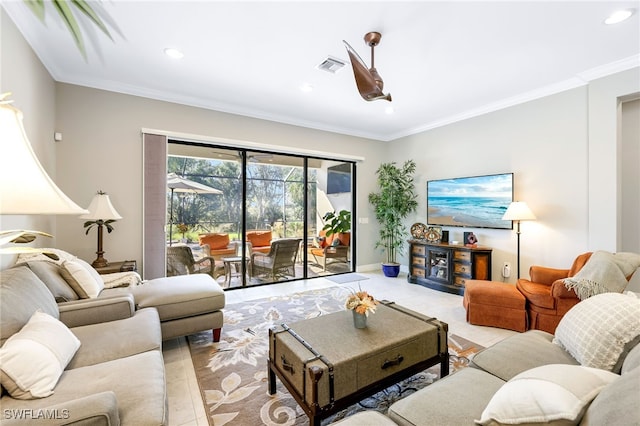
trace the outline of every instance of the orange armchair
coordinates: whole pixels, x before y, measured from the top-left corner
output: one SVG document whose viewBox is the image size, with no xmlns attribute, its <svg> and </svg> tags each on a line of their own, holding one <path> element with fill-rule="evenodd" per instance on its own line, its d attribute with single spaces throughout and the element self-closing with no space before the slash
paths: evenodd
<svg viewBox="0 0 640 426">
<path fill-rule="evenodd" d="M 589 259 L 593 253 L 589 252 L 580 255 L 575 259 L 570 269 L 557 269 L 533 265 L 529 270 L 531 280 L 523 279 L 518 279 L 516 287 L 524 295 L 527 301 L 527 310 L 529 321 L 529 328 L 541 330 L 554 334 L 557 326 L 565 313 L 580 301 L 575 292 L 566 288 L 561 279 L 575 276 Z"/>
</svg>

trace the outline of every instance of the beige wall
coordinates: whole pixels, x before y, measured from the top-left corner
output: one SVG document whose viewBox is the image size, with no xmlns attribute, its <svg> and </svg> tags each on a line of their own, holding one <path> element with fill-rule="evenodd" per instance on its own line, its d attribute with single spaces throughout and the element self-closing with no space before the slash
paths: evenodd
<svg viewBox="0 0 640 426">
<path fill-rule="evenodd" d="M 373 249 L 378 227 L 367 201 L 367 194 L 375 189 L 375 170 L 382 161 L 415 159 L 418 165 L 419 212 L 406 223 L 426 222 L 426 181 L 430 179 L 508 172 L 515 172 L 517 199 L 527 201 L 538 217 L 536 221 L 522 223 L 521 275 L 526 276 L 530 263 L 566 268 L 578 252 L 596 249 L 616 250 L 619 241 L 620 203 L 609 201 L 612 194 L 618 198 L 620 179 L 617 125 L 620 97 L 640 91 L 638 68 L 594 81 L 589 85 L 387 143 L 346 136 L 66 84 L 54 84 L 15 28 L 2 14 L 2 90 L 14 90 L 17 105 L 25 111 L 27 131 L 37 151 L 61 188 L 78 204 L 86 206 L 97 189 L 107 190 L 123 219 L 117 222 L 113 233 L 105 236 L 107 259 L 141 259 L 142 180 L 141 167 L 141 128 L 148 128 L 266 144 L 283 147 L 309 149 L 366 157 L 359 166 L 357 212 L 353 220 L 358 228 L 358 267 L 366 267 L 378 263 L 382 256 Z M 47 217 L 42 225 L 31 218 L 2 217 L 1 228 L 32 227 L 57 232 L 56 245 L 90 261 L 95 257 L 96 239 L 94 232 L 85 237 L 80 218 L 61 216 L 55 219 Z M 494 248 L 493 276 L 497 280 L 503 260 L 515 263 L 516 231 L 492 230 L 475 230 L 482 243 Z M 63 133 L 63 141 L 55 144 L 50 139 L 54 129 Z M 451 239 L 461 239 L 463 228 L 451 228 Z M 358 218 L 369 218 L 369 224 L 358 224 Z M 11 70 L 6 60 L 9 52 L 12 58 Z"/>
<path fill-rule="evenodd" d="M 426 218 L 426 180 L 513 172 L 515 181 L 514 196 L 516 200 L 526 201 L 539 220 L 521 223 L 521 276 L 528 276 L 528 268 L 533 263 L 567 268 L 577 254 L 587 249 L 588 204 L 586 180 L 587 176 L 587 88 L 582 87 L 394 141 L 392 145 L 394 156 L 400 158 L 399 151 L 414 152 L 419 172 L 420 207 L 414 220 L 424 222 Z M 473 229 L 481 244 L 493 247 L 493 279 L 501 280 L 500 271 L 503 261 L 511 261 L 513 273 L 509 281 L 516 282 L 516 232 L 507 230 Z M 450 227 L 450 240 L 462 241 L 462 234 L 467 228 Z"/>
<path fill-rule="evenodd" d="M 142 247 L 141 239 L 142 217 L 141 129 L 146 128 L 199 135 L 204 139 L 218 138 L 267 144 L 292 150 L 302 149 L 364 157 L 365 161 L 358 165 L 359 181 L 358 216 L 369 215 L 366 195 L 374 189 L 371 177 L 384 156 L 386 143 L 302 128 L 175 104 L 66 84 L 57 84 L 56 105 L 57 116 L 56 127 L 63 135 L 63 141 L 57 145 L 57 166 L 62 172 L 57 176 L 61 184 L 73 188 L 67 194 L 81 205 L 87 205 L 97 189 L 106 191 L 123 219 L 114 224 L 114 232 L 105 236 L 106 259 L 141 259 Z M 73 218 L 58 218 L 60 246 L 90 261 L 96 248 L 95 235 L 84 237 L 81 220 Z M 358 229 L 358 265 L 376 263 L 380 257 L 370 249 L 376 240 L 369 229 Z"/>
</svg>

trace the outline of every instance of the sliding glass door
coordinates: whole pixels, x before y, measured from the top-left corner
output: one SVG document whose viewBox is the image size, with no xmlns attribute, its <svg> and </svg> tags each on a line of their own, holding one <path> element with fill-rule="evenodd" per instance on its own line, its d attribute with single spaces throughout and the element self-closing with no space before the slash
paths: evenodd
<svg viewBox="0 0 640 426">
<path fill-rule="evenodd" d="M 213 259 L 214 275 L 224 288 L 235 288 L 353 271 L 353 243 L 350 216 L 353 210 L 355 168 L 353 164 L 324 159 L 280 153 L 248 150 L 170 140 L 168 154 L 167 246 L 189 246 L 196 262 L 205 258 Z M 192 190 L 172 188 L 171 179 L 194 182 Z M 336 218 L 341 218 L 339 232 L 326 225 L 335 224 Z"/>
</svg>

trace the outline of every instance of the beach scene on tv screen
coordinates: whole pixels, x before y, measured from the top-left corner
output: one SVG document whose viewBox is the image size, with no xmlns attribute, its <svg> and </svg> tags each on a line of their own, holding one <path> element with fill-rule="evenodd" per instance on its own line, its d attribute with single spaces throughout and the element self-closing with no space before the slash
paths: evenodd
<svg viewBox="0 0 640 426">
<path fill-rule="evenodd" d="M 505 174 L 427 181 L 427 221 L 429 225 L 511 229 L 513 222 L 504 220 L 502 218 L 513 198 L 513 174 Z"/>
</svg>

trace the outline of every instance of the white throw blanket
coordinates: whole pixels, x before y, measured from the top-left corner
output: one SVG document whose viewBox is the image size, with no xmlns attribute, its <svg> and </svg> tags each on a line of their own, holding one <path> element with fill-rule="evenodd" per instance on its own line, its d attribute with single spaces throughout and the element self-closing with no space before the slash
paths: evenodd
<svg viewBox="0 0 640 426">
<path fill-rule="evenodd" d="M 632 253 L 612 253 L 604 251 L 595 251 L 585 265 L 574 277 L 570 277 L 563 280 L 565 287 L 570 290 L 574 290 L 580 299 L 583 300 L 600 293 L 613 292 L 622 293 L 628 284 L 626 277 L 631 275 L 640 265 L 640 254 Z"/>
<path fill-rule="evenodd" d="M 140 276 L 137 272 L 131 271 L 127 271 L 125 272 L 120 272 L 101 275 L 101 277 L 103 280 L 105 288 L 128 287 L 132 287 L 141 284 L 142 280 Z"/>
</svg>

